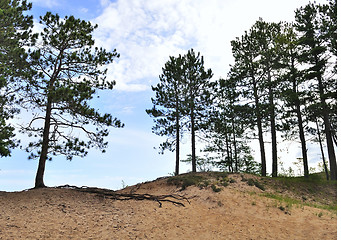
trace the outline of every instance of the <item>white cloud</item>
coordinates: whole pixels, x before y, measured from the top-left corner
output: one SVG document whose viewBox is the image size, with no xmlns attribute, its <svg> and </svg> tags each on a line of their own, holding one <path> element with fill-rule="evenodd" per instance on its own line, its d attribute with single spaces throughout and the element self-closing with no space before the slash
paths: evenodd
<svg viewBox="0 0 341 240">
<path fill-rule="evenodd" d="M 96 35 L 97 44 L 111 50 L 116 47 L 121 56 L 119 61 L 109 66 L 109 76 L 113 77 L 117 82 L 116 89 L 127 91 L 143 91 L 150 87 L 152 81 L 155 81 L 160 73 L 162 67 L 170 55 L 176 55 L 193 45 L 191 36 L 193 31 L 186 22 L 190 20 L 186 14 L 192 10 L 189 4 L 185 4 L 186 1 L 182 1 L 178 4 L 173 1 L 151 1 L 145 2 L 139 0 L 135 1 L 118 1 L 105 8 L 101 16 L 93 20 L 100 25 Z"/>
<path fill-rule="evenodd" d="M 280 2 L 268 0 L 252 1 L 233 1 L 213 0 L 209 1 L 201 0 L 167 0 L 163 1 L 155 0 L 144 1 L 140 0 L 118 0 L 112 3 L 107 0 L 100 0 L 104 9 L 101 15 L 92 21 L 98 23 L 99 27 L 95 35 L 97 44 L 111 50 L 115 47 L 121 55 L 119 62 L 109 65 L 109 75 L 117 81 L 116 89 L 124 91 L 142 91 L 148 89 L 151 84 L 156 82 L 163 66 L 170 56 L 176 56 L 185 52 L 191 48 L 200 52 L 205 57 L 205 68 L 212 68 L 215 78 L 225 77 L 229 66 L 233 61 L 230 45 L 230 41 L 243 34 L 261 16 L 267 21 L 292 21 L 294 16 L 294 10 L 298 7 L 303 5 L 309 1 L 298 2 L 294 0 Z"/>
</svg>

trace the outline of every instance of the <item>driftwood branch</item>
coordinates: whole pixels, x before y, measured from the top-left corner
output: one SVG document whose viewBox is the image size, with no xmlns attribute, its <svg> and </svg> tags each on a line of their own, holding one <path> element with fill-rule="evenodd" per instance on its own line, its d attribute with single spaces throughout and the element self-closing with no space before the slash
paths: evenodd
<svg viewBox="0 0 341 240">
<path fill-rule="evenodd" d="M 81 187 L 66 185 L 55 187 L 58 188 L 74 189 L 81 192 L 93 193 L 99 195 L 97 196 L 101 196 L 116 200 L 142 200 L 155 201 L 159 203 L 159 207 L 161 208 L 163 202 L 168 202 L 173 204 L 177 206 L 180 206 L 185 207 L 185 206 L 183 202 L 185 201 L 190 204 L 189 198 L 187 198 L 184 196 L 175 194 L 163 195 L 140 194 L 134 193 L 117 193 L 117 192 L 113 190 L 97 188 L 87 187 L 85 186 Z"/>
</svg>

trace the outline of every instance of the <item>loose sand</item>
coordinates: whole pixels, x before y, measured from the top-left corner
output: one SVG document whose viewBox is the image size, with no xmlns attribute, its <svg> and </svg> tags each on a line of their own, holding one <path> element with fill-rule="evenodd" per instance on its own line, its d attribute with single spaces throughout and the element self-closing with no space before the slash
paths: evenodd
<svg viewBox="0 0 341 240">
<path fill-rule="evenodd" d="M 258 239 L 337 239 L 337 220 L 336 213 L 311 207 L 299 205 L 294 205 L 288 208 L 283 202 L 260 196 L 261 190 L 242 181 L 240 175 L 234 175 L 236 182 L 229 185 L 219 192 L 215 192 L 209 187 L 201 189 L 192 185 L 182 192 L 174 186 L 168 185 L 165 178 L 131 187 L 118 191 L 122 193 L 147 193 L 156 195 L 171 194 L 177 194 L 184 195 L 189 198 L 190 203 L 183 201 L 185 207 L 177 206 L 171 203 L 165 202 L 160 208 L 158 202 L 145 200 L 141 201 L 133 200 L 121 201 L 111 199 L 91 193 L 83 192 L 72 189 L 44 188 L 12 193 L 0 192 L 0 239 Z"/>
</svg>

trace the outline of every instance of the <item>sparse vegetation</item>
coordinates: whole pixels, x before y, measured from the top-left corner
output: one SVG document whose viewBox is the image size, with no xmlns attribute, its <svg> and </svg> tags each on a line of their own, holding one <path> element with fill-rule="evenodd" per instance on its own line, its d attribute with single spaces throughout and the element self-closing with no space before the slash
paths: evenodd
<svg viewBox="0 0 341 240">
<path fill-rule="evenodd" d="M 243 178 L 242 181 L 246 181 L 249 186 L 255 186 L 263 191 L 265 191 L 265 189 L 264 185 L 263 185 L 256 180 L 252 178 L 246 179 L 247 178 Z"/>
<path fill-rule="evenodd" d="M 180 191 L 184 191 L 187 187 L 192 186 L 196 186 L 200 188 L 201 189 L 206 188 L 210 186 L 213 191 L 215 192 L 219 192 L 223 189 L 219 187 L 227 187 L 230 183 L 234 183 L 237 181 L 236 180 L 228 177 L 228 173 L 222 172 L 210 172 L 206 174 L 196 173 L 194 173 L 184 174 L 172 177 L 170 177 L 167 181 L 168 184 L 178 186 L 176 187 L 181 187 Z"/>
<path fill-rule="evenodd" d="M 250 175 L 240 174 L 241 181 L 249 186 L 254 186 L 264 191 L 259 195 L 261 196 L 277 200 L 279 205 L 274 206 L 279 208 L 281 206 L 289 208 L 294 205 L 299 206 L 308 206 L 331 211 L 335 213 L 337 208 L 336 197 L 336 181 L 327 181 L 322 173 L 320 174 L 312 174 L 309 178 L 299 177 L 280 177 L 276 178 L 264 177 L 261 178 L 254 175 Z M 232 178 L 230 173 L 223 172 L 209 172 L 205 173 L 192 173 L 171 177 L 167 181 L 167 183 L 179 187 L 181 192 L 189 186 L 196 186 L 202 189 L 210 188 L 215 192 L 220 192 L 225 187 L 237 182 L 236 177 Z M 250 194 L 258 194 L 255 192 L 250 192 Z M 256 206 L 256 201 L 251 204 Z"/>
<path fill-rule="evenodd" d="M 214 192 L 219 192 L 223 189 L 218 187 L 214 184 L 212 184 L 211 187 Z"/>
<path fill-rule="evenodd" d="M 175 185 L 178 187 L 182 186 L 181 187 L 181 191 L 185 190 L 188 187 L 193 185 L 197 186 L 201 183 L 203 182 L 204 178 L 201 176 L 193 174 L 187 174 L 183 175 L 179 175 L 174 177 L 169 178 L 167 181 L 168 184 Z"/>
<path fill-rule="evenodd" d="M 4 213 L 0 223 L 7 227 L 2 230 L 2 236 L 6 239 L 17 239 L 21 237 L 39 239 L 47 233 L 54 239 L 69 236 L 74 236 L 76 227 L 79 231 L 79 239 L 89 239 L 100 232 L 105 234 L 98 237 L 109 236 L 116 239 L 132 239 L 149 237 L 159 239 L 164 237 L 171 240 L 180 228 L 175 227 L 169 236 L 164 236 L 171 226 L 180 226 L 186 239 L 200 239 L 200 231 L 219 232 L 223 236 L 214 239 L 225 239 L 231 237 L 235 239 L 244 239 L 247 231 L 257 239 L 264 239 L 269 237 L 268 232 L 280 226 L 276 233 L 281 235 L 284 239 L 296 239 L 302 230 L 308 232 L 303 236 L 307 239 L 314 239 L 317 234 L 323 235 L 325 239 L 336 239 L 337 227 L 336 213 L 329 211 L 304 207 L 301 198 L 284 198 L 286 193 L 276 193 L 273 188 L 267 187 L 266 192 L 261 193 L 255 186 L 250 187 L 247 182 L 241 182 L 241 177 L 237 174 L 232 175 L 236 183 L 230 184 L 226 188 L 222 186 L 214 173 L 199 173 L 195 174 L 183 174 L 176 177 L 160 178 L 154 181 L 143 183 L 116 191 L 105 189 L 72 186 L 68 185 L 53 188 L 33 189 L 17 193 L 0 192 L 1 199 L 0 204 Z M 45 222 L 54 222 L 60 226 L 68 224 L 59 235 L 50 235 L 55 229 L 53 225 L 47 225 L 43 228 L 37 224 L 38 221 Z M 197 183 L 182 192 L 178 192 L 183 184 L 180 180 Z M 298 229 L 291 227 L 306 221 L 308 217 L 311 224 Z M 263 183 L 264 179 L 257 176 L 245 174 L 245 178 L 251 178 Z M 231 229 L 240 229 L 240 235 L 231 234 Z M 278 214 L 282 215 L 275 222 L 272 218 Z M 153 231 L 157 231 L 157 235 L 149 235 L 152 227 Z M 197 224 L 198 219 L 205 219 L 201 224 Z M 179 184 L 179 189 L 174 185 L 169 185 L 166 183 Z M 150 226 L 154 223 L 158 223 L 158 228 Z M 207 186 L 200 191 L 200 185 Z M 265 193 L 273 198 L 268 200 Z M 102 228 L 108 225 L 114 228 Z M 275 181 L 271 177 L 268 181 Z M 257 222 L 261 217 L 263 221 Z M 312 197 L 307 195 L 308 200 Z"/>
<path fill-rule="evenodd" d="M 308 178 L 302 177 L 288 177 L 268 178 L 264 178 L 263 182 L 267 187 L 275 190 L 276 192 L 281 193 L 286 192 L 290 193 L 291 198 L 304 203 L 304 205 L 312 206 L 324 209 L 335 210 L 337 209 L 337 204 L 336 199 L 337 193 L 336 189 L 337 181 L 327 181 L 324 173 L 317 173 L 315 174 L 311 174 Z M 272 198 L 276 198 L 284 194 L 273 194 L 278 195 L 277 197 L 271 196 L 267 196 Z"/>
</svg>

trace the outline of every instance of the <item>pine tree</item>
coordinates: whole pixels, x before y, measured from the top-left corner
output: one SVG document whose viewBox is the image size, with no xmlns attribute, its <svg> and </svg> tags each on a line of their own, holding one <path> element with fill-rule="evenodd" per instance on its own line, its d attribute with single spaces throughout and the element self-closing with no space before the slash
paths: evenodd
<svg viewBox="0 0 341 240">
<path fill-rule="evenodd" d="M 175 175 L 179 175 L 180 153 L 180 144 L 181 134 L 183 126 L 182 122 L 183 116 L 182 103 L 184 99 L 184 78 L 185 74 L 184 63 L 185 59 L 180 55 L 176 58 L 172 56 L 162 69 L 163 73 L 159 76 L 160 82 L 156 86 L 152 88 L 156 95 L 155 99 L 152 98 L 153 108 L 145 111 L 151 116 L 155 118 L 155 125 L 153 128 L 154 133 L 161 136 L 168 136 L 168 139 L 160 145 L 161 153 L 163 153 L 166 149 L 174 151 L 174 144 L 175 146 L 176 156 Z"/>
<path fill-rule="evenodd" d="M 298 134 L 301 144 L 302 155 L 304 171 L 304 176 L 309 177 L 309 172 L 307 150 L 305 132 L 304 127 L 305 123 L 304 116 L 301 109 L 306 105 L 307 91 L 304 87 L 307 83 L 302 76 L 302 71 L 298 70 L 299 64 L 299 59 L 300 49 L 297 36 L 291 24 L 287 24 L 283 25 L 282 34 L 277 40 L 279 45 L 281 46 L 281 50 L 279 52 L 281 69 L 285 71 L 281 76 L 282 80 L 280 86 L 282 89 L 281 98 L 284 102 L 285 113 L 283 115 L 283 131 L 285 132 L 286 138 L 296 137 L 296 128 L 293 126 L 298 126 Z"/>
<path fill-rule="evenodd" d="M 262 69 L 264 87 L 267 91 L 267 102 L 266 111 L 269 116 L 271 136 L 272 150 L 272 176 L 277 178 L 278 170 L 277 143 L 277 133 L 276 116 L 278 115 L 277 106 L 278 93 L 282 91 L 276 87 L 279 83 L 279 77 L 278 79 L 279 72 L 277 71 L 278 67 L 277 61 L 279 60 L 278 47 L 276 40 L 280 34 L 281 28 L 280 24 L 272 23 L 268 23 L 260 19 L 255 23 L 251 29 L 251 36 L 256 39 L 256 40 L 260 46 L 260 69 Z"/>
<path fill-rule="evenodd" d="M 333 13 L 336 13 L 336 1 L 330 1 L 330 5 L 317 5 L 311 3 L 297 10 L 295 16 L 295 28 L 299 33 L 299 43 L 303 49 L 301 56 L 301 62 L 309 66 L 305 72 L 305 78 L 315 80 L 311 86 L 311 101 L 315 102 L 320 110 L 317 111 L 321 113 L 320 117 L 323 119 L 324 125 L 324 130 L 326 137 L 329 160 L 330 164 L 331 177 L 332 181 L 337 179 L 337 169 L 335 152 L 333 142 L 333 131 L 331 121 L 331 116 L 335 113 L 336 97 L 336 90 L 335 68 L 328 68 L 329 64 L 334 61 L 336 46 L 336 22 L 333 24 Z"/>
<path fill-rule="evenodd" d="M 203 56 L 200 56 L 200 53 L 196 54 L 192 48 L 184 57 L 185 59 L 184 71 L 185 71 L 184 79 L 185 83 L 185 103 L 184 111 L 189 119 L 189 123 L 188 127 L 190 131 L 191 135 L 191 145 L 192 167 L 192 171 L 196 173 L 196 132 L 204 127 L 205 119 L 211 102 L 210 85 L 210 80 L 213 76 L 211 69 L 205 70 L 204 65 L 204 60 Z"/>
<path fill-rule="evenodd" d="M 200 53 L 196 54 L 192 48 L 184 55 L 177 58 L 171 57 L 163 69 L 163 73 L 160 77 L 160 83 L 151 89 L 156 92 L 156 99 L 152 99 L 154 107 L 146 112 L 157 119 L 155 121 L 156 125 L 153 128 L 154 133 L 162 136 L 166 136 L 170 137 L 160 146 L 162 150 L 168 149 L 173 151 L 175 144 L 176 154 L 176 163 L 175 174 L 179 174 L 180 150 L 180 141 L 181 133 L 187 128 L 191 132 L 192 152 L 192 171 L 196 172 L 195 136 L 197 130 L 202 128 L 207 109 L 209 105 L 209 80 L 213 75 L 211 69 L 205 70 L 203 57 L 200 57 Z"/>
<path fill-rule="evenodd" d="M 204 151 L 209 153 L 212 157 L 210 159 L 215 160 L 212 164 L 224 171 L 234 172 L 247 171 L 251 171 L 250 164 L 253 160 L 250 147 L 248 145 L 247 138 L 244 136 L 247 135 L 247 127 L 249 120 L 249 116 L 247 116 L 249 110 L 247 105 L 242 106 L 239 100 L 239 93 L 236 86 L 236 82 L 231 71 L 227 79 L 221 79 L 213 84 L 213 93 L 214 98 L 212 111 L 208 119 L 206 134 L 206 138 L 208 143 Z"/>
<path fill-rule="evenodd" d="M 36 143 L 32 141 L 26 150 L 31 153 L 30 158 L 40 158 L 35 183 L 35 188 L 45 187 L 43 179 L 46 161 L 57 155 L 65 155 L 69 161 L 75 156 L 85 157 L 87 153 L 87 149 L 95 147 L 104 151 L 107 145 L 103 138 L 109 134 L 108 126 L 123 127 L 120 121 L 108 114 L 100 114 L 98 110 L 91 107 L 89 103 L 98 89 L 112 89 L 116 82 L 106 80 L 106 70 L 100 67 L 112 62 L 114 58 L 120 56 L 116 51 L 108 52 L 101 48 L 93 48 L 94 42 L 92 32 L 97 26 L 92 26 L 90 22 L 77 19 L 72 16 L 60 19 L 59 15 L 48 12 L 41 18 L 40 23 L 44 25 L 44 29 L 40 34 L 42 41 L 35 45 L 35 49 L 30 55 L 30 62 L 38 73 L 37 77 L 21 82 L 21 88 L 22 106 L 27 109 L 32 109 L 33 117 L 27 125 L 22 127 L 22 131 L 37 139 Z M 89 127 L 90 123 L 96 127 Z M 88 141 L 82 140 L 87 137 Z"/>
<path fill-rule="evenodd" d="M 261 163 L 261 172 L 262 176 L 266 176 L 266 161 L 263 131 L 265 119 L 265 112 L 264 110 L 266 105 L 264 97 L 264 89 L 262 69 L 260 67 L 260 53 L 261 47 L 257 39 L 257 36 L 254 35 L 255 31 L 246 32 L 241 38 L 231 41 L 233 55 L 236 63 L 233 66 L 235 74 L 235 78 L 237 82 L 237 86 L 241 89 L 241 93 L 244 100 L 249 106 L 250 111 L 254 116 L 254 117 L 250 114 L 250 120 L 251 126 L 256 125 L 257 127 L 257 135 L 260 147 Z M 252 122 L 253 117 L 255 121 Z"/>
<path fill-rule="evenodd" d="M 25 77 L 31 77 L 33 73 L 26 61 L 27 54 L 25 52 L 24 46 L 29 46 L 31 41 L 33 41 L 35 36 L 30 33 L 33 26 L 32 16 L 24 14 L 24 12 L 30 10 L 32 6 L 32 4 L 26 1 L 12 0 L 0 0 L 0 87 L 1 91 L 0 98 L 0 156 L 9 156 L 11 152 L 10 149 L 17 145 L 14 139 L 14 127 L 9 125 L 6 121 L 12 118 L 19 110 L 13 107 L 14 103 L 15 84 L 14 83 L 18 78 Z"/>
</svg>

